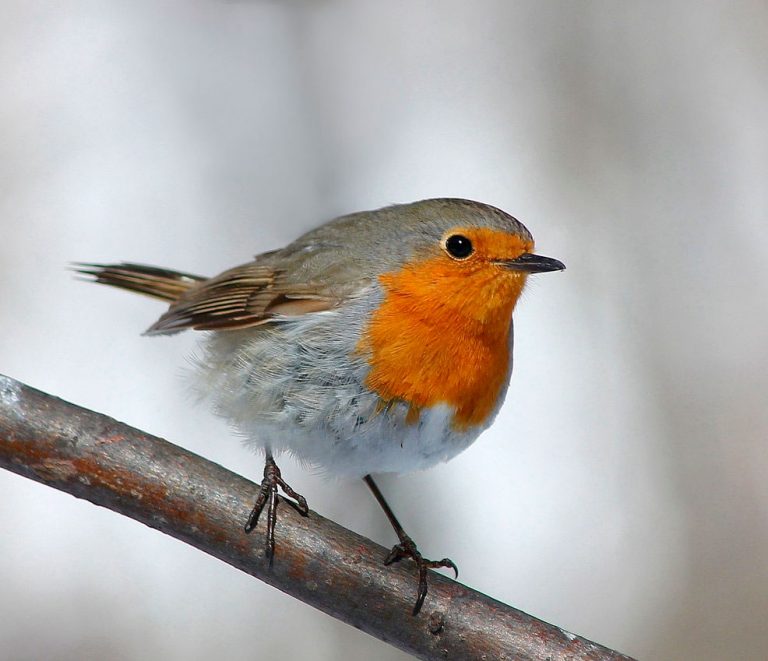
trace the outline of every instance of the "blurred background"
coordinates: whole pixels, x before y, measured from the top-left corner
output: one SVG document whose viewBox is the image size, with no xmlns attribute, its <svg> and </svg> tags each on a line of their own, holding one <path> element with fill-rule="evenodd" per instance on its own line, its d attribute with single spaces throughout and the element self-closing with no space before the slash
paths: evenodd
<svg viewBox="0 0 768 661">
<path fill-rule="evenodd" d="M 382 478 L 381 485 L 426 556 L 454 558 L 464 582 L 543 619 L 645 660 L 765 659 L 768 655 L 768 194 L 768 4 L 759 0 L 732 2 L 427 1 L 69 2 L 5 0 L 0 10 L 0 372 L 183 445 L 250 478 L 259 478 L 262 465 L 214 415 L 195 405 L 182 376 L 197 337 L 143 338 L 139 335 L 164 309 L 155 301 L 77 282 L 64 269 L 69 260 L 137 261 L 211 275 L 269 249 L 338 214 L 434 196 L 465 196 L 500 206 L 528 224 L 542 253 L 565 261 L 568 271 L 534 278 L 516 312 L 515 372 L 506 403 L 494 427 L 455 461 L 421 474 Z M 0 473 L 0 659 L 357 659 L 396 660 L 404 655 L 167 536 L 87 503 L 6 472 Z M 362 483 L 330 482 L 284 459 L 283 472 L 314 509 L 389 547 L 395 541 L 388 524 Z"/>
</svg>

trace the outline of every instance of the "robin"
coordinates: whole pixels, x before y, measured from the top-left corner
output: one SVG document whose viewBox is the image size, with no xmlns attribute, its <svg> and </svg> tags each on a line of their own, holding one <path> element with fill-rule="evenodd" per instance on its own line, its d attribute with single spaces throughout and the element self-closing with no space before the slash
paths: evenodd
<svg viewBox="0 0 768 661">
<path fill-rule="evenodd" d="M 282 490 L 304 516 L 309 512 L 306 500 L 284 481 L 275 458 L 285 451 L 335 476 L 363 478 L 400 539 L 383 562 L 387 565 L 407 557 L 415 561 L 420 576 L 413 614 L 419 613 L 427 593 L 427 568 L 447 567 L 459 574 L 452 560 L 427 561 L 404 530 L 372 478 L 371 473 L 415 471 L 452 458 L 470 445 L 492 422 L 503 401 L 511 374 L 513 337 L 512 312 L 530 273 L 564 270 L 562 262 L 533 253 L 533 238 L 522 222 L 494 207 L 469 200 L 444 198 L 427 200 L 343 216 L 312 230 L 284 248 L 256 256 L 254 260 L 210 278 L 137 264 L 79 264 L 77 270 L 98 282 L 149 295 L 171 304 L 145 335 L 167 335 L 190 329 L 207 331 L 197 366 L 197 385 L 212 403 L 215 412 L 229 421 L 265 458 L 263 481 L 244 530 L 253 531 L 267 506 L 266 557 L 274 558 L 277 493 Z"/>
</svg>

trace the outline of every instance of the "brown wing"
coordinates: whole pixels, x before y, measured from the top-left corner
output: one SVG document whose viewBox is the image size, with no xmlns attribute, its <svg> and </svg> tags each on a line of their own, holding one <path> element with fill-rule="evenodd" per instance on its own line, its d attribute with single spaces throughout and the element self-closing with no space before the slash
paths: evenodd
<svg viewBox="0 0 768 661">
<path fill-rule="evenodd" d="M 208 278 L 186 273 L 140 264 L 124 262 L 112 264 L 76 263 L 72 265 L 72 270 L 98 283 L 140 293 L 172 303 L 176 301 L 188 290 Z"/>
<path fill-rule="evenodd" d="M 234 268 L 189 289 L 145 332 L 149 335 L 174 333 L 185 329 L 206 330 L 231 330 L 247 328 L 268 322 L 276 315 L 297 315 L 330 309 L 337 301 L 333 298 L 319 293 L 317 287 L 287 282 L 284 274 L 267 265 L 254 262 Z"/>
</svg>

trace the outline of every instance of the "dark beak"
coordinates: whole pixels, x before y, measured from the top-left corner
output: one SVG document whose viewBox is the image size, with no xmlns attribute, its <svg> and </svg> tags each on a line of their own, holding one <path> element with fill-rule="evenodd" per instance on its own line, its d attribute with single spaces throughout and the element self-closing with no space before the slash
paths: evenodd
<svg viewBox="0 0 768 661">
<path fill-rule="evenodd" d="M 551 258 L 530 253 L 524 253 L 517 258 L 510 260 L 503 260 L 496 263 L 510 270 L 520 271 L 530 273 L 536 273 L 565 270 L 565 265 L 558 260 Z"/>
</svg>

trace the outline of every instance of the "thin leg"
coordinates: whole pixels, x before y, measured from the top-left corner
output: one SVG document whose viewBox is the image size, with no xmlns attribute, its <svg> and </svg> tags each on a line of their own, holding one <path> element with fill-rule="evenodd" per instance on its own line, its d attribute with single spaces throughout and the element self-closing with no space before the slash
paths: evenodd
<svg viewBox="0 0 768 661">
<path fill-rule="evenodd" d="M 390 523 L 394 529 L 400 541 L 392 549 L 383 563 L 389 565 L 402 559 L 408 557 L 416 562 L 419 572 L 419 583 L 416 602 L 413 611 L 414 616 L 418 614 L 421 609 L 428 591 L 427 570 L 431 568 L 450 568 L 454 570 L 456 579 L 458 575 L 458 568 L 448 557 L 439 561 L 425 560 L 413 540 L 406 534 L 402 526 L 384 498 L 378 487 L 370 475 L 366 475 L 363 479 L 384 511 Z"/>
<path fill-rule="evenodd" d="M 265 463 L 264 474 L 259 493 L 244 529 L 246 533 L 250 533 L 256 528 L 260 516 L 265 506 L 269 503 L 267 514 L 267 530 L 265 554 L 271 562 L 274 556 L 275 542 L 275 529 L 277 517 L 278 493 L 278 488 L 282 489 L 288 497 L 292 498 L 297 502 L 291 503 L 302 515 L 307 516 L 309 511 L 306 499 L 295 491 L 282 479 L 280 470 L 271 454 L 267 454 Z"/>
</svg>

